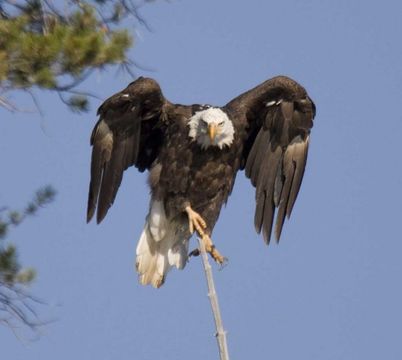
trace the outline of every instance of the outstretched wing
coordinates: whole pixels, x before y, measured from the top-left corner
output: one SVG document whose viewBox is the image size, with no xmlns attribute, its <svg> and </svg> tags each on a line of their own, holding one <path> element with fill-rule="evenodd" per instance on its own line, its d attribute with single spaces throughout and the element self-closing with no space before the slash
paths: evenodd
<svg viewBox="0 0 402 360">
<path fill-rule="evenodd" d="M 290 217 L 297 196 L 301 185 L 307 158 L 309 143 L 309 136 L 315 114 L 315 106 L 303 87 L 291 79 L 283 76 L 279 76 L 269 80 L 236 98 L 226 105 L 229 110 L 237 114 L 236 118 L 243 120 L 242 128 L 246 127 L 242 166 L 245 170 L 246 175 L 256 189 L 256 206 L 254 223 L 258 234 L 262 229 L 265 242 L 269 244 L 273 225 L 274 216 L 277 208 L 275 231 L 275 238 L 279 241 L 285 217 Z"/>
<path fill-rule="evenodd" d="M 97 223 L 101 222 L 112 204 L 122 180 L 124 170 L 130 166 L 135 165 L 141 172 L 149 168 L 157 156 L 163 139 L 164 125 L 164 117 L 167 107 L 171 105 L 163 96 L 160 88 L 156 81 L 141 77 L 127 86 L 124 90 L 112 96 L 103 103 L 98 110 L 99 120 L 92 133 L 90 142 L 92 146 L 91 173 L 87 213 L 87 222 L 91 220 L 97 207 Z"/>
</svg>

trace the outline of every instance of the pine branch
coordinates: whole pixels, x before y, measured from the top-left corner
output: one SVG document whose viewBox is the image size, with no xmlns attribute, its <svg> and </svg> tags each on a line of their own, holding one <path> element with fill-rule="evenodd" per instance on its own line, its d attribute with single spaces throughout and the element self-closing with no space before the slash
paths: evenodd
<svg viewBox="0 0 402 360">
<path fill-rule="evenodd" d="M 205 246 L 202 240 L 198 238 L 204 269 L 207 281 L 208 291 L 208 296 L 210 300 L 216 328 L 216 333 L 215 335 L 217 339 L 220 356 L 220 360 L 229 360 L 229 356 L 226 337 L 226 332 L 224 329 L 217 295 L 214 282 L 211 265 L 210 265 L 206 251 Z"/>
<path fill-rule="evenodd" d="M 149 26 L 140 13 L 140 9 L 149 0 L 0 0 L 0 105 L 11 112 L 21 111 L 5 94 L 11 91 L 27 91 L 33 98 L 34 103 L 40 112 L 38 103 L 31 89 L 47 90 L 62 94 L 77 93 L 68 99 L 61 96 L 64 103 L 73 111 L 88 111 L 88 97 L 92 96 L 79 88 L 94 70 L 101 70 L 110 67 L 126 69 L 133 78 L 137 77 L 134 73 L 135 62 L 130 60 L 129 51 L 134 41 L 134 34 L 131 27 L 127 27 L 127 21 L 135 20 L 135 26 L 141 25 L 151 32 Z"/>
<path fill-rule="evenodd" d="M 52 187 L 47 186 L 38 190 L 34 197 L 22 211 L 9 210 L 7 207 L 0 207 L 0 325 L 7 325 L 15 332 L 21 324 L 35 332 L 45 323 L 40 320 L 35 310 L 35 305 L 43 304 L 43 302 L 30 295 L 26 290 L 27 286 L 31 283 L 35 276 L 35 271 L 30 268 L 22 267 L 18 259 L 18 253 L 16 247 L 11 243 L 6 240 L 10 228 L 19 226 L 27 217 L 35 215 L 40 208 L 50 203 L 54 199 L 55 193 Z"/>
</svg>

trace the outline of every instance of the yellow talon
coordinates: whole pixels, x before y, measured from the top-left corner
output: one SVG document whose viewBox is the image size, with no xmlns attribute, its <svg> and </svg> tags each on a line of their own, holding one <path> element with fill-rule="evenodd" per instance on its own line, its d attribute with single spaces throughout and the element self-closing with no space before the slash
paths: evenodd
<svg viewBox="0 0 402 360">
<path fill-rule="evenodd" d="M 205 234 L 204 234 L 201 239 L 204 243 L 205 248 L 206 250 L 216 262 L 221 265 L 224 264 L 225 260 L 225 257 L 221 255 L 219 251 L 216 248 L 211 239 L 209 235 Z"/>
<path fill-rule="evenodd" d="M 209 235 L 204 232 L 207 227 L 205 220 L 196 212 L 190 206 L 186 206 L 185 211 L 187 212 L 189 224 L 189 230 L 192 235 L 195 229 L 201 238 L 204 244 L 206 250 L 211 256 L 215 261 L 221 265 L 225 262 L 225 259 L 216 248 L 213 243 Z M 196 256 L 196 251 L 189 253 Z"/>
<path fill-rule="evenodd" d="M 191 234 L 194 232 L 194 227 L 197 232 L 198 232 L 200 236 L 204 236 L 204 229 L 206 229 L 207 225 L 204 219 L 196 212 L 189 206 L 188 205 L 185 209 L 188 215 L 189 225 L 189 230 Z"/>
</svg>

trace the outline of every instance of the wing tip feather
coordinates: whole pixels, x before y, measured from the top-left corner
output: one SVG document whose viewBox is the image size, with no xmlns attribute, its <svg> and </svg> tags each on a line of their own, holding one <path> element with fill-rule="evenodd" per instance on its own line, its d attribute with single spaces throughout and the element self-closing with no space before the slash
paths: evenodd
<svg viewBox="0 0 402 360">
<path fill-rule="evenodd" d="M 88 209 L 87 212 L 86 223 L 88 224 L 92 219 L 94 214 L 94 210 L 92 209 Z"/>
<path fill-rule="evenodd" d="M 99 225 L 103 220 L 105 216 L 101 216 L 103 217 L 97 217 L 96 222 L 97 225 Z"/>
</svg>

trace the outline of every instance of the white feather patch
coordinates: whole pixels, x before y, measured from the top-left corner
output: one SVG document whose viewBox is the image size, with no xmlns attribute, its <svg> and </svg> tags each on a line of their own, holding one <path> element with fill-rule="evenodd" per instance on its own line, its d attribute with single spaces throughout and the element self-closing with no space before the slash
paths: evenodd
<svg viewBox="0 0 402 360">
<path fill-rule="evenodd" d="M 274 100 L 267 102 L 265 106 L 268 107 L 275 105 L 278 105 L 282 103 L 283 99 L 280 99 L 277 101 Z"/>
<path fill-rule="evenodd" d="M 149 229 L 155 241 L 159 241 L 165 236 L 166 232 L 166 221 L 167 223 L 166 216 L 164 206 L 162 201 L 152 201 L 152 203 L 149 215 L 148 214 Z"/>
<path fill-rule="evenodd" d="M 166 217 L 162 201 L 152 201 L 150 212 L 147 217 L 146 223 L 137 246 L 136 253 L 136 268 L 139 275 L 139 282 L 144 285 L 150 284 L 157 288 L 163 284 L 166 276 L 171 267 L 175 266 L 179 269 L 184 268 L 188 257 L 188 244 L 190 235 L 187 231 L 181 231 L 180 229 L 187 229 L 179 224 L 169 221 Z"/>
</svg>

